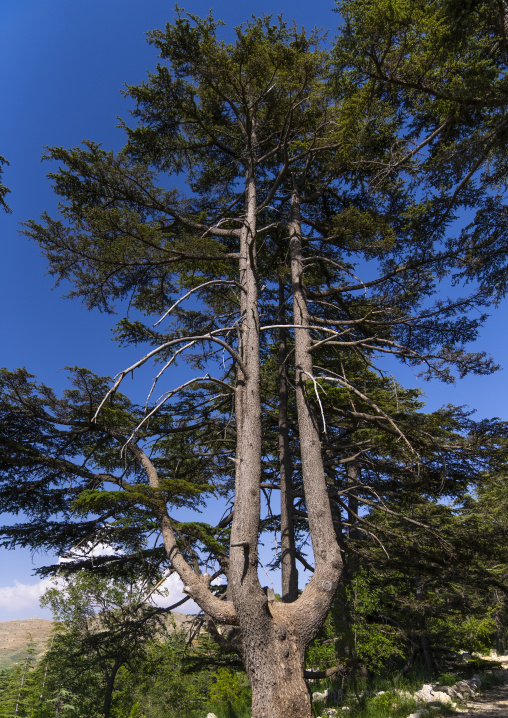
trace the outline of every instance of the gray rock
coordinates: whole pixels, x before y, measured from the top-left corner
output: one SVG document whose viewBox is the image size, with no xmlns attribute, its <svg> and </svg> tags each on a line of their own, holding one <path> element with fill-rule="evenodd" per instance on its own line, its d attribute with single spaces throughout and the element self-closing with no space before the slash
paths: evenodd
<svg viewBox="0 0 508 718">
<path fill-rule="evenodd" d="M 464 699 L 471 697 L 474 693 L 474 689 L 465 681 L 458 681 L 453 687 L 457 693 L 460 693 Z"/>
<path fill-rule="evenodd" d="M 477 674 L 474 674 L 472 678 L 467 681 L 467 683 L 475 687 L 476 688 L 480 687 L 482 683 L 481 677 Z"/>
</svg>

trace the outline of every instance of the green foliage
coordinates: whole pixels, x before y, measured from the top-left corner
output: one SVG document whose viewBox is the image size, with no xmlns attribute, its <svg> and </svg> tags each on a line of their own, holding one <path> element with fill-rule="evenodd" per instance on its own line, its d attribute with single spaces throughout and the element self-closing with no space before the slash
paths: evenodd
<svg viewBox="0 0 508 718">
<path fill-rule="evenodd" d="M 398 630 L 388 624 L 379 623 L 375 619 L 376 613 L 380 607 L 381 601 L 380 589 L 373 584 L 365 571 L 361 570 L 354 576 L 346 590 L 351 614 L 353 639 L 356 655 L 363 665 L 377 672 L 392 659 L 403 654 L 402 644 L 403 638 Z"/>
<path fill-rule="evenodd" d="M 455 650 L 465 650 L 470 653 L 476 652 L 483 653 L 488 653 L 492 644 L 494 635 L 496 631 L 496 625 L 491 615 L 477 616 L 463 616 L 451 614 L 447 616 L 443 616 L 429 621 L 429 628 L 436 641 L 440 640 Z"/>
<path fill-rule="evenodd" d="M 499 671 L 490 671 L 481 674 L 482 681 L 481 690 L 484 691 L 503 685 L 506 683 L 504 675 Z"/>
<path fill-rule="evenodd" d="M 212 710 L 216 710 L 224 716 L 230 716 L 233 718 L 241 715 L 250 704 L 250 688 L 246 677 L 244 673 L 232 673 L 228 668 L 219 668 L 213 675 L 214 682 L 211 684 L 209 693 Z"/>
<path fill-rule="evenodd" d="M 376 695 L 372 697 L 367 697 L 358 704 L 351 705 L 349 713 L 356 718 L 404 718 L 415 711 L 417 707 L 417 703 L 412 699 L 399 695 L 391 690 L 387 690 L 381 695 Z"/>
<path fill-rule="evenodd" d="M 41 600 L 41 604 L 51 607 L 54 617 L 58 622 L 49 653 L 45 660 L 45 700 L 54 702 L 57 711 L 76 711 L 80 715 L 104 715 L 109 718 L 118 674 L 121 667 L 143 660 L 150 640 L 165 628 L 153 608 L 142 605 L 141 600 L 150 585 L 138 584 L 136 580 L 117 579 L 113 582 L 109 577 L 90 571 L 81 571 L 70 577 L 60 579 L 61 585 L 48 589 Z M 83 681 L 86 677 L 86 690 L 83 690 Z M 62 685 L 67 693 L 62 694 Z"/>
<path fill-rule="evenodd" d="M 36 651 L 34 645 L 30 642 L 21 661 L 8 671 L 0 671 L 0 717 L 5 718 L 11 718 L 15 715 L 24 718 L 31 716 L 36 700 L 35 655 Z"/>
<path fill-rule="evenodd" d="M 440 685 L 447 686 L 452 686 L 458 682 L 458 678 L 457 674 L 453 673 L 441 673 L 438 677 L 438 681 Z"/>
<path fill-rule="evenodd" d="M 138 702 L 137 702 L 135 703 L 134 703 L 128 716 L 128 718 L 141 718 L 141 710 Z"/>
</svg>

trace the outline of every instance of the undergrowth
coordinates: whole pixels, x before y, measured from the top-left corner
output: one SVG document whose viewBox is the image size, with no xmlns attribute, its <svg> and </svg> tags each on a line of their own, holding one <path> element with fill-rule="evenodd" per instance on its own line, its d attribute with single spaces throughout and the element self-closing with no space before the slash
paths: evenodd
<svg viewBox="0 0 508 718">
<path fill-rule="evenodd" d="M 314 716 L 325 716 L 326 709 L 346 706 L 350 709 L 343 714 L 352 718 L 405 718 L 418 709 L 418 703 L 406 693 L 413 694 L 425 684 L 438 684 L 442 686 L 452 686 L 462 680 L 471 678 L 474 674 L 480 674 L 482 679 L 481 690 L 486 690 L 504 683 L 504 676 L 498 672 L 499 662 L 477 658 L 457 664 L 436 676 L 431 674 L 422 666 L 416 666 L 408 675 L 401 677 L 398 673 L 379 675 L 370 680 L 358 678 L 356 684 L 356 694 L 351 680 L 347 681 L 341 686 L 338 680 L 331 679 L 313 682 L 311 690 L 322 692 L 328 688 L 330 691 L 343 688 L 343 700 L 340 706 L 330 701 L 326 704 L 315 702 L 313 706 Z M 442 705 L 438 714 L 444 716 L 456 714 L 454 708 L 448 705 Z"/>
</svg>

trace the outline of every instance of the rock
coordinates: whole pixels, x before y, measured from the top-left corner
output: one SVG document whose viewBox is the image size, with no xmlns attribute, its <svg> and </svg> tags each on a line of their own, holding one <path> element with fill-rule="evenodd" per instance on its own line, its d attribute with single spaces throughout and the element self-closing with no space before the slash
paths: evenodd
<svg viewBox="0 0 508 718">
<path fill-rule="evenodd" d="M 439 692 L 445 693 L 446 694 L 451 698 L 456 698 L 457 696 L 457 692 L 454 687 L 446 686 L 439 686 Z"/>
<path fill-rule="evenodd" d="M 414 698 L 423 702 L 424 703 L 430 703 L 433 699 L 433 686 L 430 684 L 424 684 L 421 689 L 414 694 Z"/>
<path fill-rule="evenodd" d="M 457 693 L 458 693 L 465 699 L 471 697 L 474 693 L 474 688 L 471 687 L 468 682 L 464 681 L 458 681 L 453 687 Z"/>
<path fill-rule="evenodd" d="M 481 686 L 482 682 L 481 678 L 478 674 L 474 674 L 472 678 L 471 679 L 466 682 L 476 688 L 478 688 Z"/>
<path fill-rule="evenodd" d="M 425 718 L 423 717 L 429 715 L 429 711 L 426 709 L 421 709 L 416 711 L 416 712 L 409 715 L 408 718 Z"/>
<path fill-rule="evenodd" d="M 207 718 L 217 718 L 217 716 L 213 713 L 208 713 L 206 717 Z"/>
<path fill-rule="evenodd" d="M 451 696 L 443 691 L 439 691 L 437 690 L 432 692 L 432 702 L 436 701 L 440 703 L 445 705 L 449 705 L 453 702 Z"/>
<path fill-rule="evenodd" d="M 328 698 L 330 693 L 329 689 L 326 689 L 323 693 L 317 692 L 312 693 L 312 702 L 326 702 Z"/>
</svg>

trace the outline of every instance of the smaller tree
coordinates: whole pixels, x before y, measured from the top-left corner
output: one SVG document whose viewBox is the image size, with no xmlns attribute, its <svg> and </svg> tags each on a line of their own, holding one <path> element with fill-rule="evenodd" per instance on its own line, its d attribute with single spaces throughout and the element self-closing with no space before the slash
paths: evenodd
<svg viewBox="0 0 508 718">
<path fill-rule="evenodd" d="M 57 699 L 63 686 L 69 695 L 74 697 L 80 714 L 110 716 L 117 675 L 122 666 L 129 667 L 146 653 L 148 640 L 165 629 L 165 625 L 160 619 L 160 612 L 142 602 L 147 588 L 125 578 L 116 578 L 114 582 L 91 571 L 82 571 L 65 579 L 64 587 L 50 587 L 41 600 L 41 605 L 51 607 L 54 618 L 58 621 L 51 654 L 48 658 L 48 673 L 47 690 L 53 700 Z M 87 690 L 82 691 L 85 674 Z"/>
<path fill-rule="evenodd" d="M 34 669 L 36 658 L 36 648 L 29 633 L 29 642 L 22 659 L 9 671 L 2 671 L 0 674 L 0 718 L 22 718 L 31 715 L 31 710 L 33 703 Z"/>
</svg>

